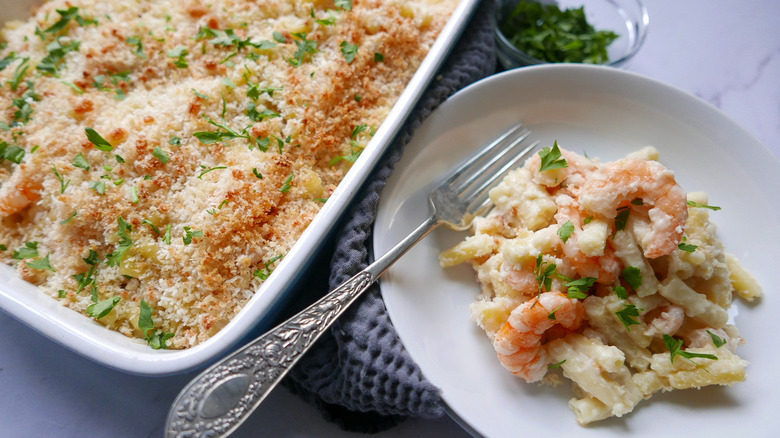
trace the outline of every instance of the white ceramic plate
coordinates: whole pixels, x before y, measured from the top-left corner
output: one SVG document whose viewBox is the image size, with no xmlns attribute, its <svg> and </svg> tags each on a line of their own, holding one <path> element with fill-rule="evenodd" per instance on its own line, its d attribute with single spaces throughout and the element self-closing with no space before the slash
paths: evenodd
<svg viewBox="0 0 780 438">
<path fill-rule="evenodd" d="M 540 436 L 656 437 L 694 431 L 696 436 L 720 437 L 753 430 L 761 437 L 780 431 L 780 417 L 775 411 L 780 402 L 780 376 L 775 365 L 780 358 L 774 323 L 780 304 L 772 289 L 780 255 L 778 224 L 780 201 L 775 191 L 780 187 L 780 163 L 761 143 L 727 117 L 699 99 L 652 80 L 620 70 L 579 65 L 551 65 L 514 70 L 486 79 L 458 93 L 433 113 L 419 129 L 384 192 L 375 226 L 374 249 L 380 255 L 427 216 L 426 196 L 433 181 L 517 120 L 524 121 L 545 146 L 557 140 L 562 147 L 611 161 L 648 144 L 661 151 L 661 161 L 676 172 L 677 179 L 687 191 L 702 190 L 710 193 L 710 203 L 724 208 L 711 214 L 728 251 L 737 256 L 764 286 L 766 297 L 755 307 L 736 300 L 731 312 L 748 343 L 738 353 L 750 362 L 747 381 L 730 388 L 715 387 L 661 394 L 640 403 L 630 415 L 581 428 L 566 404 L 572 393 L 568 384 L 553 388 L 527 384 L 502 369 L 485 334 L 470 320 L 468 307 L 479 290 L 470 265 L 443 270 L 438 264 L 438 254 L 466 235 L 441 228 L 425 239 L 380 279 L 385 304 L 406 348 L 430 381 L 439 387 L 453 417 L 476 434 L 495 437 Z"/>
<path fill-rule="evenodd" d="M 467 23 L 478 2 L 477 0 L 462 0 L 414 76 L 367 147 L 323 208 L 274 272 L 233 320 L 216 335 L 198 346 L 184 350 L 152 350 L 146 345 L 107 329 L 93 320 L 63 307 L 54 300 L 40 293 L 36 287 L 19 279 L 10 267 L 0 264 L 0 308 L 55 341 L 92 360 L 115 369 L 143 375 L 163 375 L 182 372 L 201 367 L 213 360 L 253 332 L 257 328 L 267 328 L 291 287 L 305 269 L 320 245 L 401 126 Z M 40 0 L 15 0 L 2 11 L 0 18 L 7 19 L 27 16 L 32 5 L 38 4 Z"/>
</svg>

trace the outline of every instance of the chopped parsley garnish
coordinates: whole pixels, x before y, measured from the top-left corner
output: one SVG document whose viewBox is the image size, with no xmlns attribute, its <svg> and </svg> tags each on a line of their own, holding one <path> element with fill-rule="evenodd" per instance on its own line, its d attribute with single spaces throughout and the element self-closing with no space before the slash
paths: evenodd
<svg viewBox="0 0 780 438">
<path fill-rule="evenodd" d="M 64 225 L 71 221 L 78 213 L 78 211 L 74 211 L 69 217 L 60 222 L 61 225 Z"/>
<path fill-rule="evenodd" d="M 54 174 L 57 179 L 60 183 L 60 193 L 63 194 L 69 185 L 70 184 L 70 180 L 65 181 L 63 176 L 58 172 L 55 165 L 53 165 L 52 168 Z"/>
<path fill-rule="evenodd" d="M 18 108 L 14 113 L 14 118 L 12 126 L 17 126 L 29 122 L 33 111 L 32 102 L 37 102 L 40 100 L 39 96 L 35 93 L 33 81 L 26 81 L 27 88 L 19 98 L 12 98 L 12 104 Z"/>
<path fill-rule="evenodd" d="M 339 46 L 342 54 L 348 64 L 352 63 L 357 55 L 358 54 L 359 46 L 355 44 L 352 44 L 346 41 L 342 41 Z"/>
<path fill-rule="evenodd" d="M 115 93 L 114 100 L 124 100 L 126 97 L 124 90 L 121 86 L 121 83 L 131 81 L 129 70 L 124 72 L 116 73 L 105 75 L 101 74 L 96 76 L 92 84 L 96 88 L 101 91 L 112 91 Z M 107 78 L 115 88 L 105 85 Z"/>
<path fill-rule="evenodd" d="M 24 78 L 30 66 L 28 63 L 30 58 L 22 58 L 22 62 L 17 66 L 14 72 L 13 79 L 9 83 L 11 86 L 12 91 L 16 91 L 19 85 Z"/>
<path fill-rule="evenodd" d="M 311 17 L 319 24 L 325 26 L 332 26 L 336 24 L 336 18 L 331 11 L 328 11 L 329 15 L 328 18 L 324 19 L 318 19 L 315 14 L 314 8 L 311 8 L 310 13 Z"/>
<path fill-rule="evenodd" d="M 565 359 L 561 361 L 553 364 L 548 365 L 547 368 L 550 369 L 560 368 L 566 361 L 566 359 Z"/>
<path fill-rule="evenodd" d="M 171 145 L 178 146 L 182 145 L 181 144 L 182 139 L 181 138 L 177 136 L 174 136 L 170 138 L 168 142 Z"/>
<path fill-rule="evenodd" d="M 596 30 L 587 20 L 584 7 L 561 10 L 556 3 L 546 4 L 531 1 L 520 1 L 515 8 L 499 25 L 500 30 L 513 45 L 528 55 L 547 62 L 576 62 L 598 64 L 605 63 L 609 60 L 607 48 L 619 35 L 609 30 Z"/>
<path fill-rule="evenodd" d="M 272 97 L 274 92 L 284 89 L 281 87 L 270 87 L 260 88 L 258 84 L 251 84 L 247 90 L 246 94 L 250 99 L 255 100 L 259 98 L 262 93 L 266 93 Z"/>
<path fill-rule="evenodd" d="M 202 131 L 194 132 L 193 135 L 204 144 L 212 144 L 237 138 L 244 138 L 248 140 L 251 138 L 245 129 L 240 133 L 231 128 L 225 124 L 221 124 L 204 115 L 204 118 L 211 124 L 219 128 L 217 131 Z"/>
<path fill-rule="evenodd" d="M 97 180 L 99 181 L 94 181 L 90 183 L 89 187 L 95 190 L 98 194 L 103 195 L 105 194 L 105 182 L 101 180 Z"/>
<path fill-rule="evenodd" d="M 75 91 L 75 92 L 79 94 L 83 94 L 84 92 L 84 90 L 77 85 L 69 81 L 62 80 L 61 82 Z"/>
<path fill-rule="evenodd" d="M 293 171 L 290 174 L 285 180 L 281 188 L 280 187 L 280 192 L 284 193 L 288 193 L 290 190 L 292 186 L 292 182 L 294 175 Z"/>
<path fill-rule="evenodd" d="M 148 344 L 154 349 L 163 349 L 167 348 L 166 342 L 175 334 L 173 333 L 166 333 L 161 330 L 155 328 L 152 316 L 154 310 L 145 300 L 141 300 L 140 305 L 140 311 L 138 323 L 138 326 L 142 331 Z"/>
<path fill-rule="evenodd" d="M 169 49 L 165 54 L 170 58 L 175 58 L 174 65 L 179 68 L 187 68 L 189 65 L 186 58 L 189 53 L 188 47 L 180 45 L 173 49 Z"/>
<path fill-rule="evenodd" d="M 353 130 L 351 134 L 351 139 L 355 140 L 357 136 L 368 129 L 368 125 L 366 124 L 363 124 L 356 126 Z"/>
<path fill-rule="evenodd" d="M 72 6 L 65 10 L 59 9 L 55 10 L 60 16 L 61 18 L 51 26 L 43 31 L 46 33 L 57 33 L 65 28 L 71 20 L 75 20 L 80 26 L 92 25 L 96 25 L 97 21 L 93 19 L 87 19 L 80 15 L 78 7 Z"/>
<path fill-rule="evenodd" d="M 667 348 L 670 352 L 670 361 L 674 363 L 674 358 L 678 355 L 689 360 L 695 364 L 691 359 L 694 358 L 702 358 L 714 360 L 718 360 L 717 356 L 711 354 L 691 352 L 681 350 L 684 340 L 664 334 L 663 337 L 664 342 Z"/>
<path fill-rule="evenodd" d="M 146 59 L 147 57 L 144 52 L 142 39 L 137 36 L 132 36 L 127 38 L 126 42 L 127 44 L 135 47 L 134 53 L 138 56 L 142 58 Z"/>
<path fill-rule="evenodd" d="M 85 263 L 91 266 L 95 266 L 101 262 L 101 261 L 100 257 L 96 251 L 92 250 L 90 250 L 87 257 L 83 259 Z"/>
<path fill-rule="evenodd" d="M 263 179 L 263 175 L 259 172 L 257 168 L 253 168 L 252 170 L 254 175 L 259 179 Z"/>
<path fill-rule="evenodd" d="M 556 140 L 552 148 L 544 148 L 538 153 L 541 158 L 540 172 L 553 169 L 566 168 L 568 165 L 567 161 L 563 157 Z"/>
<path fill-rule="evenodd" d="M 274 31 L 272 35 L 273 35 L 273 39 L 277 42 L 281 44 L 285 44 L 286 43 L 286 39 L 284 35 L 280 32 L 276 31 Z"/>
<path fill-rule="evenodd" d="M 616 312 L 617 317 L 619 318 L 626 328 L 630 331 L 630 326 L 640 324 L 635 318 L 639 317 L 639 309 L 635 305 L 626 303 L 623 309 Z"/>
<path fill-rule="evenodd" d="M 119 216 L 118 219 L 118 229 L 117 233 L 120 239 L 117 247 L 112 254 L 107 255 L 106 265 L 119 267 L 127 252 L 133 244 L 133 242 L 127 234 L 132 231 L 131 225 L 126 222 L 123 217 Z"/>
<path fill-rule="evenodd" d="M 227 87 L 232 89 L 236 88 L 237 85 L 231 79 L 227 77 L 225 77 L 220 80 L 220 82 L 221 84 Z"/>
<path fill-rule="evenodd" d="M 346 11 L 351 11 L 352 7 L 352 0 L 335 0 L 335 6 L 340 8 Z"/>
<path fill-rule="evenodd" d="M 357 136 L 361 133 L 365 131 L 369 128 L 367 124 L 362 124 L 354 127 L 351 135 L 350 142 L 351 150 L 349 154 L 343 156 L 339 156 L 332 159 L 329 163 L 330 167 L 334 165 L 340 161 L 345 160 L 349 162 L 355 162 L 359 157 L 363 151 L 364 147 L 357 142 Z M 374 133 L 373 126 L 370 132 L 373 137 Z"/>
<path fill-rule="evenodd" d="M 210 168 L 206 168 L 206 167 L 201 165 L 201 166 L 204 170 L 199 174 L 197 178 L 200 179 L 206 174 L 215 170 L 225 169 L 228 167 L 224 166 L 219 166 Z"/>
<path fill-rule="evenodd" d="M 565 244 L 569 238 L 574 234 L 575 229 L 573 223 L 569 220 L 558 229 L 557 234 Z"/>
<path fill-rule="evenodd" d="M 703 208 L 709 209 L 715 211 L 721 210 L 721 207 L 717 206 L 713 206 L 699 203 L 692 201 L 688 200 L 690 201 L 687 201 L 687 205 L 694 207 Z"/>
<path fill-rule="evenodd" d="M 171 244 L 172 238 L 172 224 L 169 223 L 166 228 L 166 232 L 163 237 L 163 242 L 167 244 Z"/>
<path fill-rule="evenodd" d="M 35 69 L 47 75 L 56 76 L 67 52 L 78 51 L 80 46 L 80 41 L 76 41 L 74 40 L 63 44 L 59 38 L 46 46 L 46 49 L 48 53 L 39 63 Z"/>
<path fill-rule="evenodd" d="M 687 238 L 683 235 L 683 240 L 682 242 L 678 244 L 678 248 L 683 251 L 685 252 L 692 253 L 699 247 L 696 245 L 686 243 Z"/>
<path fill-rule="evenodd" d="M 0 60 L 0 71 L 4 70 L 7 66 L 14 62 L 17 58 L 15 53 L 12 52 L 4 58 Z"/>
<path fill-rule="evenodd" d="M 193 88 L 192 87 L 193 94 L 194 94 L 199 98 L 206 100 L 209 100 L 209 96 L 206 95 Z"/>
<path fill-rule="evenodd" d="M 264 268 L 256 270 L 253 275 L 258 278 L 264 281 L 268 279 L 273 270 L 270 266 L 277 261 L 284 257 L 282 255 L 277 255 L 264 264 Z"/>
<path fill-rule="evenodd" d="M 51 265 L 49 258 L 50 254 L 48 254 L 43 258 L 38 260 L 30 261 L 25 262 L 28 268 L 43 270 L 48 270 L 53 272 L 57 272 Z"/>
<path fill-rule="evenodd" d="M 160 232 L 158 228 L 154 223 L 147 219 L 142 220 L 142 224 L 146 224 L 150 226 L 154 232 L 158 235 L 160 235 Z"/>
<path fill-rule="evenodd" d="M 122 299 L 118 295 L 110 298 L 100 301 L 91 305 L 87 309 L 87 313 L 96 319 L 100 319 L 104 317 L 110 313 L 118 302 Z"/>
<path fill-rule="evenodd" d="M 614 287 L 614 291 L 617 296 L 622 299 L 626 299 L 628 298 L 628 294 L 626 288 L 622 286 L 618 285 Z"/>
<path fill-rule="evenodd" d="M 642 284 L 642 276 L 641 271 L 638 267 L 628 266 L 623 270 L 621 275 L 624 280 L 636 291 Z"/>
<path fill-rule="evenodd" d="M 706 330 L 712 340 L 717 349 L 726 344 L 726 341 L 717 335 L 713 333 L 709 330 Z"/>
<path fill-rule="evenodd" d="M 384 62 L 384 56 L 382 53 L 376 52 L 374 54 L 374 61 L 378 63 L 379 62 Z"/>
<path fill-rule="evenodd" d="M 14 163 L 19 164 L 23 161 L 25 154 L 25 150 L 20 147 L 15 145 L 11 145 L 4 141 L 0 141 L 0 163 L 3 160 L 8 160 Z"/>
<path fill-rule="evenodd" d="M 152 155 L 163 163 L 163 164 L 167 164 L 170 160 L 170 158 L 166 152 L 158 146 L 155 146 L 154 151 L 153 149 Z"/>
<path fill-rule="evenodd" d="M 291 34 L 296 38 L 294 41 L 297 47 L 297 49 L 291 58 L 285 58 L 292 66 L 301 66 L 307 57 L 311 60 L 311 57 L 318 52 L 317 42 L 312 40 L 308 40 L 305 32 Z"/>
<path fill-rule="evenodd" d="M 259 150 L 266 152 L 268 149 L 270 145 L 270 137 L 264 137 L 266 138 L 258 137 L 255 143 Z M 250 145 L 249 147 L 250 151 L 252 149 L 252 145 Z"/>
<path fill-rule="evenodd" d="M 85 130 L 88 140 L 98 149 L 102 151 L 113 151 L 113 146 L 95 130 L 88 126 Z"/>
<path fill-rule="evenodd" d="M 568 298 L 583 299 L 587 298 L 587 293 L 590 289 L 595 283 L 598 278 L 590 277 L 584 277 L 579 279 L 569 281 L 563 284 L 569 289 L 567 294 Z"/>
<path fill-rule="evenodd" d="M 90 170 L 91 166 L 83 154 L 84 153 L 79 152 L 74 158 L 72 162 L 73 166 L 80 168 L 86 171 Z"/>
<path fill-rule="evenodd" d="M 618 231 L 624 230 L 627 224 L 629 216 L 631 210 L 629 206 L 625 206 L 618 209 L 618 212 L 614 220 L 615 226 L 615 230 Z"/>
<path fill-rule="evenodd" d="M 131 202 L 135 204 L 137 204 L 140 200 L 138 192 L 136 186 L 132 186 L 130 190 Z"/>
<path fill-rule="evenodd" d="M 544 263 L 542 254 L 539 254 L 536 261 L 536 266 L 534 272 L 535 277 L 539 286 L 538 293 L 541 294 L 545 290 L 549 291 L 552 285 L 552 278 L 556 270 L 556 264 L 552 263 Z"/>
<path fill-rule="evenodd" d="M 206 210 L 208 214 L 214 215 L 226 205 L 230 202 L 229 201 L 228 199 L 224 199 L 216 208 L 211 208 L 213 209 Z"/>
<path fill-rule="evenodd" d="M 232 29 L 219 30 L 207 28 L 201 28 L 201 29 L 195 39 L 202 39 L 208 36 L 213 37 L 209 42 L 214 45 L 218 45 L 226 47 L 236 47 L 236 53 L 246 47 L 253 47 L 260 50 L 268 50 L 274 48 L 277 44 L 271 41 L 266 40 L 257 42 L 251 41 L 251 38 L 242 39 L 236 35 L 234 30 Z M 234 54 L 228 57 L 236 55 Z"/>
<path fill-rule="evenodd" d="M 86 264 L 90 266 L 90 269 L 85 273 L 76 274 L 72 276 L 77 282 L 78 286 L 77 294 L 79 293 L 88 286 L 92 285 L 93 295 L 97 295 L 95 280 L 95 273 L 97 266 L 101 261 L 99 255 L 93 250 L 90 251 L 87 257 L 83 259 Z"/>
<path fill-rule="evenodd" d="M 253 101 L 248 104 L 246 115 L 252 120 L 256 122 L 260 122 L 268 118 L 280 117 L 280 114 L 274 111 L 269 109 L 265 109 L 261 112 L 257 111 L 256 105 Z"/>
<path fill-rule="evenodd" d="M 185 233 L 183 237 L 183 242 L 186 246 L 187 245 L 191 244 L 194 237 L 203 237 L 204 234 L 203 231 L 196 230 L 192 230 L 190 227 L 186 226 L 183 227 Z"/>
<path fill-rule="evenodd" d="M 39 256 L 38 249 L 38 241 L 29 241 L 24 243 L 24 245 L 13 253 L 12 258 L 16 260 L 24 260 L 30 258 L 35 258 Z"/>
</svg>

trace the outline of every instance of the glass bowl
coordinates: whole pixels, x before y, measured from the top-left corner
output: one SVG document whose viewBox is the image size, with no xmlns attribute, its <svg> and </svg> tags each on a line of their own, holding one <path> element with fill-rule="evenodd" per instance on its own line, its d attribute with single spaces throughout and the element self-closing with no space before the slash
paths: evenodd
<svg viewBox="0 0 780 438">
<path fill-rule="evenodd" d="M 604 65 L 616 67 L 624 66 L 638 51 L 644 43 L 649 23 L 649 17 L 645 7 L 640 0 L 588 0 L 580 1 L 566 0 L 556 1 L 534 0 L 538 3 L 556 4 L 561 10 L 584 7 L 584 12 L 587 20 L 597 31 L 602 30 L 612 31 L 619 36 L 607 47 L 608 61 Z M 503 68 L 508 69 L 525 66 L 549 63 L 549 61 L 538 59 L 525 53 L 512 44 L 508 38 L 502 32 L 499 25 L 505 17 L 512 13 L 516 6 L 521 0 L 496 0 L 496 8 L 494 28 L 497 49 L 497 55 L 499 62 Z"/>
</svg>

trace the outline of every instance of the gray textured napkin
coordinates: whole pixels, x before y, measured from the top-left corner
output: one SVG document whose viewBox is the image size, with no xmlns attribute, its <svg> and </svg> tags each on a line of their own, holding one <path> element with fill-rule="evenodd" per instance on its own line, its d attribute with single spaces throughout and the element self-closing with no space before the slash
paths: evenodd
<svg viewBox="0 0 780 438">
<path fill-rule="evenodd" d="M 439 395 L 439 389 L 426 380 L 403 346 L 387 314 L 378 286 L 374 285 L 332 327 L 293 369 L 284 384 L 318 407 L 326 418 L 349 430 L 373 432 L 389 428 L 408 417 L 434 418 L 443 415 L 443 404 Z M 336 233 L 329 275 L 329 288 L 320 286 L 321 293 L 336 287 L 367 266 L 371 232 L 381 191 L 414 132 L 437 106 L 456 91 L 494 72 L 496 63 L 491 21 L 492 1 L 485 0 L 476 10 L 462 36 L 370 178 L 364 185 Z"/>
</svg>

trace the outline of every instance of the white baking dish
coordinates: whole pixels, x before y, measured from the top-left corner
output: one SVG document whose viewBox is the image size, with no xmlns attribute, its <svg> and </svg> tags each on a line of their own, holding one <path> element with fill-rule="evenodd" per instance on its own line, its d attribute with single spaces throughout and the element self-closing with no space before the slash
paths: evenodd
<svg viewBox="0 0 780 438">
<path fill-rule="evenodd" d="M 330 231 L 400 128 L 462 31 L 479 0 L 462 0 L 429 53 L 384 122 L 362 154 L 320 212 L 281 263 L 239 314 L 225 327 L 208 341 L 186 350 L 152 350 L 146 344 L 107 329 L 90 318 L 66 308 L 42 293 L 34 286 L 20 279 L 11 267 L 0 265 L 0 308 L 49 338 L 90 359 L 117 370 L 144 375 L 164 375 L 182 372 L 201 367 L 214 360 L 231 348 L 257 328 L 267 327 L 276 307 L 291 290 L 290 286 L 304 273 L 318 246 Z M 26 17 L 35 0 L 17 0 L 5 5 L 0 14 L 2 20 Z"/>
</svg>

